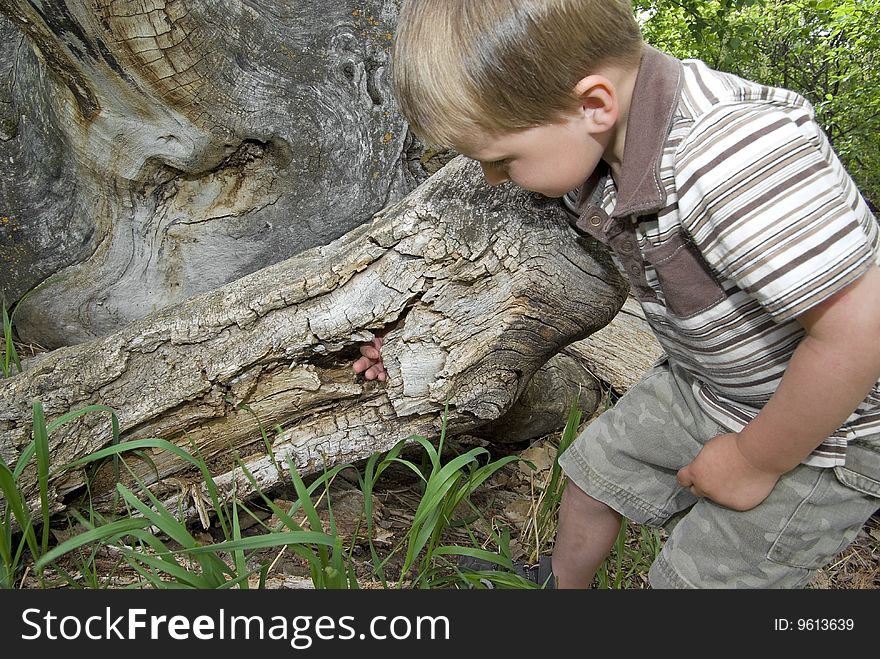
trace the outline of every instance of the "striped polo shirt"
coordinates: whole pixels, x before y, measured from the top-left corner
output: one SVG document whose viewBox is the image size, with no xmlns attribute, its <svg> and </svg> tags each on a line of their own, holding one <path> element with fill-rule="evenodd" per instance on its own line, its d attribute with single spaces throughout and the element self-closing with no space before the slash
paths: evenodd
<svg viewBox="0 0 880 659">
<path fill-rule="evenodd" d="M 740 431 L 772 396 L 804 332 L 796 317 L 860 277 L 880 258 L 878 223 L 817 124 L 810 103 L 792 91 L 765 86 L 713 70 L 698 60 L 676 60 L 646 45 L 631 102 L 623 161 L 617 181 L 600 168 L 583 186 L 565 197 L 576 228 L 609 246 L 667 356 L 691 374 L 695 395 L 706 414 L 731 431 Z M 848 440 L 880 432 L 880 381 L 844 424 L 803 462 L 822 467 L 843 465 Z"/>
</svg>

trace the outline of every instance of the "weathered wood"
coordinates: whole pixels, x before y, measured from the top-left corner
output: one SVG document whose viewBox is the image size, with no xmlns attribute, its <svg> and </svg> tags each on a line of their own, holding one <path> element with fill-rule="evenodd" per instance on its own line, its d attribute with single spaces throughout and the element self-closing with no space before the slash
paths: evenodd
<svg viewBox="0 0 880 659">
<path fill-rule="evenodd" d="M 569 346 L 566 351 L 598 378 L 608 385 L 618 394 L 622 394 L 638 381 L 647 370 L 663 355 L 663 351 L 646 320 L 641 306 L 632 297 L 628 297 L 620 311 L 609 324 L 588 337 Z"/>
<path fill-rule="evenodd" d="M 624 302 L 627 286 L 601 247 L 579 243 L 557 202 L 507 186 L 487 188 L 476 164 L 459 157 L 402 201 L 337 240 L 135 322 L 105 338 L 51 352 L 24 373 L 0 383 L 0 453 L 7 462 L 15 460 L 30 439 L 31 401 L 41 400 L 50 419 L 95 402 L 117 409 L 124 439 L 163 437 L 203 456 L 220 486 L 246 496 L 253 488 L 235 463 L 239 458 L 264 489 L 284 479 L 288 457 L 304 473 L 367 456 L 413 434 L 436 438 L 444 405 L 448 403 L 448 432 L 459 433 L 479 428 L 503 416 L 526 389 L 534 374 L 564 347 L 608 324 Z M 53 465 L 62 465 L 107 444 L 110 438 L 108 415 L 90 414 L 62 426 L 50 438 Z M 156 453 L 149 464 L 133 459 L 133 469 L 171 504 L 182 491 L 188 493 L 185 514 L 193 515 L 188 465 L 171 454 Z M 378 330 L 390 326 L 382 352 L 390 380 L 383 384 L 358 380 L 350 369 L 358 347 Z M 49 495 L 55 510 L 84 483 L 80 471 L 51 479 Z M 91 485 L 92 496 L 99 500 L 115 484 L 108 473 Z M 33 472 L 27 471 L 23 483 L 33 506 L 37 495 Z M 270 432 L 271 456 L 267 452 L 257 422 Z"/>
<path fill-rule="evenodd" d="M 411 191 L 419 180 L 418 157 L 390 90 L 387 62 L 398 8 L 397 0 L 223 0 L 0 0 L 0 49 L 0 300 L 10 305 L 32 290 L 15 315 L 21 339 L 51 348 L 101 337 L 148 313 L 236 279 L 303 250 L 330 242 Z"/>
<path fill-rule="evenodd" d="M 580 342 L 576 342 L 555 355 L 533 375 L 527 388 L 509 411 L 496 421 L 487 424 L 471 433 L 495 443 L 523 442 L 552 432 L 563 427 L 574 401 L 585 420 L 599 407 L 602 395 L 602 384 L 589 369 L 586 361 L 576 351 Z"/>
</svg>

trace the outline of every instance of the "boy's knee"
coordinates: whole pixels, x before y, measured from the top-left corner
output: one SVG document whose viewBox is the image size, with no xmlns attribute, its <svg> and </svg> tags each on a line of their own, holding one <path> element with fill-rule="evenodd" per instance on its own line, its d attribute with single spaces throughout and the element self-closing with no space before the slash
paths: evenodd
<svg viewBox="0 0 880 659">
<path fill-rule="evenodd" d="M 579 516 L 594 513 L 600 513 L 612 510 L 608 505 L 596 499 L 588 494 L 569 478 L 567 478 L 560 506 L 560 517 L 568 513 Z"/>
</svg>

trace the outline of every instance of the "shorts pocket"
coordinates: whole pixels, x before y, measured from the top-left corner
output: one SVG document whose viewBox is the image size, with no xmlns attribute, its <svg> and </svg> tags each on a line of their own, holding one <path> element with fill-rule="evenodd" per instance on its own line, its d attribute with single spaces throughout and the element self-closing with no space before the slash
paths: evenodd
<svg viewBox="0 0 880 659">
<path fill-rule="evenodd" d="M 833 468 L 835 475 L 842 484 L 861 493 L 880 498 L 880 436 L 872 436 L 867 438 L 861 438 L 850 441 L 847 447 L 845 465 Z"/>
<path fill-rule="evenodd" d="M 866 498 L 843 489 L 828 469 L 812 467 L 801 467 L 814 479 L 805 483 L 802 478 L 800 486 L 812 483 L 812 487 L 796 508 L 769 549 L 768 559 L 789 566 L 813 570 L 821 568 L 854 540 L 873 508 L 866 505 Z"/>
<path fill-rule="evenodd" d="M 661 245 L 643 249 L 644 258 L 654 269 L 664 295 L 666 305 L 673 314 L 681 318 L 686 318 L 706 310 L 725 299 L 726 294 L 696 246 L 687 235 L 679 232 Z"/>
</svg>

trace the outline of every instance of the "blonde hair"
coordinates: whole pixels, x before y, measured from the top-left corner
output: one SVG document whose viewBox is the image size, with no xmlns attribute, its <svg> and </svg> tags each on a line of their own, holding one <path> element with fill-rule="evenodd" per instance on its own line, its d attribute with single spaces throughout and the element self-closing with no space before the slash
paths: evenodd
<svg viewBox="0 0 880 659">
<path fill-rule="evenodd" d="M 404 0 L 396 34 L 392 64 L 395 93 L 404 115 L 417 136 L 426 143 L 454 147 L 484 131 L 503 133 L 552 121 L 574 105 L 573 91 L 577 82 L 603 63 L 637 64 L 643 43 L 630 0 Z"/>
</svg>

